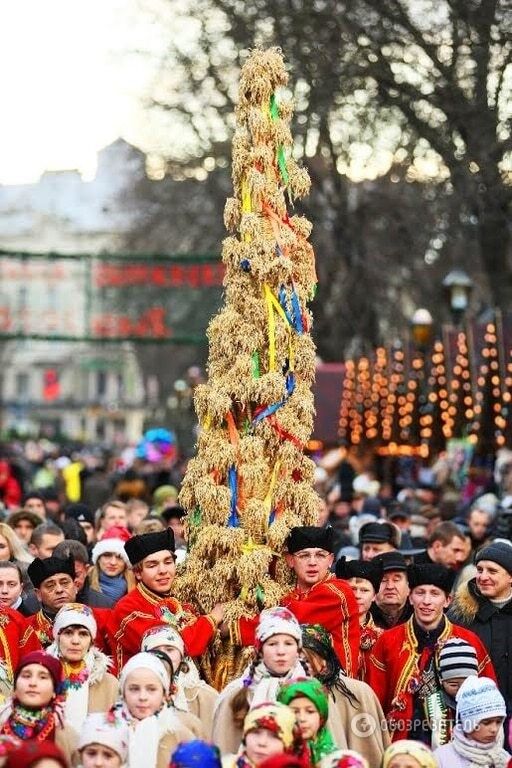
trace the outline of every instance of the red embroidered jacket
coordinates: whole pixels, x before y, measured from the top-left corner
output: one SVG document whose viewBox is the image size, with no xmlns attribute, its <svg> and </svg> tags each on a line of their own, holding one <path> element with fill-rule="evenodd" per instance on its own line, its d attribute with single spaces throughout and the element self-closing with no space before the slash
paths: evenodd
<svg viewBox="0 0 512 768">
<path fill-rule="evenodd" d="M 112 651 L 114 666 L 120 671 L 129 658 L 140 651 L 141 640 L 145 630 L 163 623 L 175 624 L 183 638 L 187 655 L 198 656 L 205 652 L 216 631 L 216 624 L 213 618 L 207 615 L 197 616 L 190 605 L 182 604 L 172 596 L 160 598 L 139 582 L 137 587 L 124 596 L 114 607 L 110 615 L 107 629 L 109 642 Z"/>
<path fill-rule="evenodd" d="M 421 655 L 417 650 L 417 641 L 414 631 L 413 616 L 407 622 L 385 631 L 376 642 L 369 660 L 366 681 L 378 697 L 392 733 L 392 740 L 407 738 L 414 709 L 414 695 L 418 682 L 420 671 L 419 667 Z M 477 653 L 479 668 L 479 675 L 489 677 L 496 681 L 494 668 L 486 650 L 479 638 L 472 632 L 460 626 L 453 624 L 445 617 L 445 626 L 437 642 L 435 653 L 438 654 L 444 642 L 451 637 L 461 638 L 473 646 Z"/>
<path fill-rule="evenodd" d="M 37 636 L 32 627 L 28 626 L 26 618 L 17 611 L 8 607 L 2 607 L 0 610 L 0 657 L 6 667 L 9 680 L 13 682 L 13 673 L 17 666 L 22 656 L 37 650 L 42 650 L 41 644 Z"/>
<path fill-rule="evenodd" d="M 346 581 L 337 578 L 332 574 L 328 574 L 326 578 L 304 593 L 295 589 L 284 596 L 280 603 L 291 611 L 301 624 L 320 624 L 330 633 L 334 650 L 348 676 L 357 678 L 360 638 L 358 608 L 353 591 Z M 234 640 L 242 645 L 253 645 L 259 616 L 239 619 L 234 632 Z"/>
</svg>

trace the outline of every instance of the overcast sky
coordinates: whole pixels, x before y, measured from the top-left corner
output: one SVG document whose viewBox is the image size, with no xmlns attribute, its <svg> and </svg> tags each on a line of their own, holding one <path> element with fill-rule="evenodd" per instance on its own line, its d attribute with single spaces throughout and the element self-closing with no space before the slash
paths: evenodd
<svg viewBox="0 0 512 768">
<path fill-rule="evenodd" d="M 93 176 L 97 151 L 121 135 L 134 142 L 144 134 L 145 115 L 141 100 L 155 76 L 156 58 L 164 45 L 159 28 L 137 7 L 138 0 L 4 0 L 0 4 L 0 102 L 2 106 L 2 120 L 0 124 L 0 184 L 34 182 L 45 169 L 77 168 L 88 177 Z M 137 49 L 154 51 L 155 57 L 141 57 L 135 53 Z"/>
</svg>

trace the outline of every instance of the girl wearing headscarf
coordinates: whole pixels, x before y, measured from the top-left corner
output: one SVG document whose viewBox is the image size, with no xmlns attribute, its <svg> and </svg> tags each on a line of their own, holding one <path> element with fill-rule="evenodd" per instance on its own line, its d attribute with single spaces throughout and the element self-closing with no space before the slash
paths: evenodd
<svg viewBox="0 0 512 768">
<path fill-rule="evenodd" d="M 337 750 L 324 757 L 320 763 L 320 768 L 370 768 L 370 765 L 364 756 L 353 750 Z M 372 766 L 372 768 L 377 768 L 377 766 Z"/>
<path fill-rule="evenodd" d="M 93 645 L 97 632 L 97 627 L 93 612 L 88 606 L 80 603 L 67 603 L 58 610 L 53 626 L 53 643 L 48 647 L 47 652 L 61 661 L 63 669 L 63 688 L 65 699 L 64 711 L 66 721 L 79 733 L 85 718 L 90 712 L 104 712 L 111 708 L 117 699 L 118 680 L 108 672 L 109 658 Z"/>
<path fill-rule="evenodd" d="M 203 733 L 206 738 L 211 738 L 213 723 L 213 711 L 219 695 L 217 691 L 200 678 L 197 668 L 191 658 L 185 655 L 185 649 L 183 640 L 178 630 L 167 623 L 152 628 L 146 631 L 143 636 L 141 646 L 141 651 L 159 650 L 168 656 L 172 664 L 174 679 L 173 703 L 177 710 L 189 712 L 200 720 L 203 727 Z"/>
<path fill-rule="evenodd" d="M 302 625 L 302 631 L 304 654 L 312 672 L 328 691 L 329 705 L 329 714 L 327 725 L 335 742 L 342 750 L 350 749 L 362 754 L 367 758 L 370 765 L 379 765 L 385 749 L 390 742 L 381 705 L 371 688 L 365 682 L 345 676 L 334 650 L 329 635 L 321 625 Z"/>
<path fill-rule="evenodd" d="M 255 647 L 256 655 L 253 661 L 245 670 L 242 676 L 230 682 L 221 693 L 214 710 L 212 740 L 220 749 L 222 754 L 237 752 L 242 738 L 242 725 L 249 709 L 263 702 L 275 702 L 279 687 L 288 680 L 307 677 L 307 666 L 301 664 L 299 656 L 302 645 L 302 632 L 296 618 L 287 608 L 277 607 L 261 611 L 256 632 Z"/>
<path fill-rule="evenodd" d="M 262 762 L 273 755 L 285 753 L 304 756 L 307 751 L 293 712 L 287 706 L 280 703 L 264 702 L 250 709 L 244 720 L 242 742 L 237 753 L 223 757 L 222 762 L 223 768 L 258 768 Z"/>
<path fill-rule="evenodd" d="M 327 721 L 329 712 L 327 691 L 316 678 L 293 681 L 282 686 L 277 697 L 277 701 L 290 707 L 295 716 L 303 738 L 307 743 L 310 751 L 311 763 L 318 765 L 322 758 L 336 750 L 336 746 L 332 736 L 327 726 Z"/>
<path fill-rule="evenodd" d="M 46 741 L 55 742 L 70 762 L 77 743 L 77 734 L 71 726 L 65 723 L 64 717 L 63 680 L 63 670 L 59 660 L 42 651 L 36 651 L 23 656 L 15 671 L 13 696 L 9 699 L 0 714 L 0 733 L 25 741 L 34 740 L 40 743 Z"/>
<path fill-rule="evenodd" d="M 128 765 L 132 768 L 168 768 L 169 756 L 180 742 L 186 742 L 195 738 L 194 733 L 182 723 L 175 709 L 171 704 L 171 677 L 169 669 L 164 662 L 154 653 L 138 653 L 126 663 L 121 672 L 119 684 L 122 698 L 109 713 L 110 718 L 121 717 L 129 725 L 128 752 Z"/>
<path fill-rule="evenodd" d="M 81 729 L 78 747 L 78 752 L 80 756 L 80 768 L 96 768 L 100 765 L 104 768 L 126 768 L 126 761 L 128 754 L 128 725 L 121 717 L 110 718 L 104 713 L 93 713 L 86 718 Z"/>
<path fill-rule="evenodd" d="M 404 764 L 413 768 L 438 768 L 438 764 L 430 748 L 421 742 L 406 739 L 396 741 L 386 749 L 382 763 L 382 768 L 403 768 Z M 456 764 L 452 764 L 451 768 L 456 768 Z"/>
</svg>

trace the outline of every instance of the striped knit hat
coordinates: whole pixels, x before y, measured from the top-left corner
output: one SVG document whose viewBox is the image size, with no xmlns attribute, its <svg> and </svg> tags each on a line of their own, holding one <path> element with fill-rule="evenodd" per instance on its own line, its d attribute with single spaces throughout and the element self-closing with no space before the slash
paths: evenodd
<svg viewBox="0 0 512 768">
<path fill-rule="evenodd" d="M 439 655 L 439 674 L 441 681 L 445 681 L 456 678 L 466 678 L 470 676 L 478 676 L 478 661 L 475 648 L 469 643 L 463 639 L 455 637 L 448 639 L 441 649 Z"/>
</svg>

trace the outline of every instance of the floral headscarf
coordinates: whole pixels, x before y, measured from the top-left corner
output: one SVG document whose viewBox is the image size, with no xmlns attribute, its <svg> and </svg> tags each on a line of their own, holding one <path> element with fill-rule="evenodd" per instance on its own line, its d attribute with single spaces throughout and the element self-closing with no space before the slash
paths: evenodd
<svg viewBox="0 0 512 768">
<path fill-rule="evenodd" d="M 436 768 L 437 762 L 429 748 L 421 742 L 410 740 L 399 740 L 388 747 L 383 756 L 382 768 L 388 768 L 393 758 L 399 755 L 408 755 L 416 759 L 421 768 Z"/>
<path fill-rule="evenodd" d="M 279 738 L 282 742 L 286 751 L 292 750 L 297 740 L 300 739 L 300 732 L 296 723 L 294 714 L 286 705 L 279 703 L 262 703 L 249 711 L 245 718 L 243 729 L 244 738 L 251 731 L 264 728 L 270 731 Z"/>
</svg>

